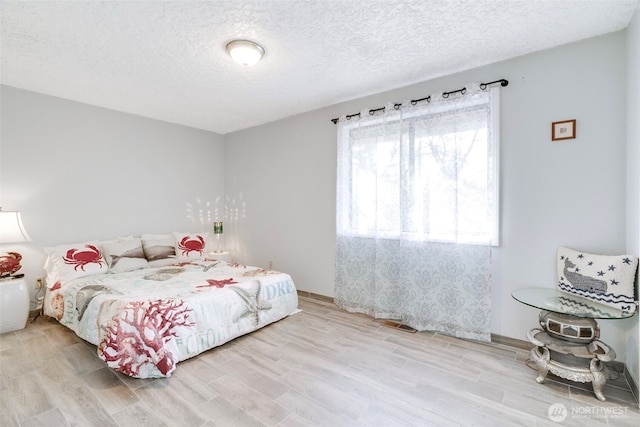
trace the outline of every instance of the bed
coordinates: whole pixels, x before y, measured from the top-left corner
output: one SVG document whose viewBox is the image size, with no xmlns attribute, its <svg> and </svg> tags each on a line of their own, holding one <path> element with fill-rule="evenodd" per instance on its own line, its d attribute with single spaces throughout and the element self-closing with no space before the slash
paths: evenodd
<svg viewBox="0 0 640 427">
<path fill-rule="evenodd" d="M 171 239 L 166 235 L 154 235 L 153 242 L 164 241 L 163 250 L 156 245 L 144 245 L 146 234 L 140 238 L 130 237 L 104 242 L 85 242 L 45 249 L 48 255 L 45 269 L 47 273 L 44 312 L 75 332 L 81 338 L 97 346 L 98 355 L 110 368 L 136 378 L 168 377 L 176 368 L 177 363 L 282 319 L 296 312 L 298 301 L 296 288 L 291 277 L 286 273 L 217 260 L 206 252 L 206 237 L 201 235 L 185 240 L 178 233 Z"/>
</svg>

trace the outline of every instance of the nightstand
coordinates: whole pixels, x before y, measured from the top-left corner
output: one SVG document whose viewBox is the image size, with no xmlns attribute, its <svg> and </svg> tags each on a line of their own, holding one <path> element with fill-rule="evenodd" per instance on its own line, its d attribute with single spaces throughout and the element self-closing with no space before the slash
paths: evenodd
<svg viewBox="0 0 640 427">
<path fill-rule="evenodd" d="M 0 279 L 0 334 L 25 328 L 28 318 L 30 305 L 28 288 L 24 279 L 9 279 Z"/>
</svg>

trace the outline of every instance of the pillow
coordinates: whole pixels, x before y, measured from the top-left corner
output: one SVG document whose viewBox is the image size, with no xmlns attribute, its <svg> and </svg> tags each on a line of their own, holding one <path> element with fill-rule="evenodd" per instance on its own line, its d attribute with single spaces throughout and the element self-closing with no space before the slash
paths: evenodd
<svg viewBox="0 0 640 427">
<path fill-rule="evenodd" d="M 97 274 L 106 273 L 108 270 L 108 265 L 101 251 L 98 246 L 98 242 L 92 241 L 79 243 L 60 245 L 53 247 L 45 247 L 44 249 L 48 256 L 45 266 L 47 274 L 47 284 L 53 285 L 57 282 L 65 282 L 77 278 Z"/>
<path fill-rule="evenodd" d="M 208 244 L 209 236 L 209 232 L 197 233 L 182 233 L 174 232 L 175 242 L 175 252 L 179 262 L 186 262 L 204 259 L 207 255 L 206 247 Z"/>
<path fill-rule="evenodd" d="M 150 267 L 160 267 L 170 265 L 176 263 L 175 239 L 172 234 L 143 234 L 141 237 L 142 245 L 144 253 Z"/>
<path fill-rule="evenodd" d="M 109 272 L 116 273 L 136 270 L 150 267 L 143 251 L 141 239 L 133 237 L 127 237 L 109 241 L 102 242 L 102 247 L 105 258 L 109 265 Z"/>
<path fill-rule="evenodd" d="M 635 275 L 638 264 L 638 258 L 631 255 L 622 255 L 614 256 L 598 255 L 581 252 L 561 246 L 558 250 L 558 260 L 557 269 L 559 290 L 576 295 L 625 311 L 631 312 L 635 311 L 634 295 Z"/>
</svg>

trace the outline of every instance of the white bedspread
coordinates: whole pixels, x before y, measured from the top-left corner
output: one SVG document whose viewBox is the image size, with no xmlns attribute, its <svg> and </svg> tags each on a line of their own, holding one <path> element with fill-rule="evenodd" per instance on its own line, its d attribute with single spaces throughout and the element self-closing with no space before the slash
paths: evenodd
<svg viewBox="0 0 640 427">
<path fill-rule="evenodd" d="M 179 265 L 113 274 L 109 273 L 79 278 L 56 286 L 48 292 L 45 304 L 45 314 L 55 317 L 82 338 L 98 346 L 98 355 L 112 368 L 133 377 L 146 378 L 170 376 L 177 363 L 283 318 L 296 311 L 298 302 L 296 289 L 290 276 L 284 273 L 217 261 L 199 261 Z"/>
</svg>

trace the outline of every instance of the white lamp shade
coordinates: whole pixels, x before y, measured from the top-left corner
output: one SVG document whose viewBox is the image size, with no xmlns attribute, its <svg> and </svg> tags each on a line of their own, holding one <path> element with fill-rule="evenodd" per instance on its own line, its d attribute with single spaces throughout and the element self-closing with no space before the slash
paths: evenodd
<svg viewBox="0 0 640 427">
<path fill-rule="evenodd" d="M 31 239 L 24 227 L 21 219 L 20 212 L 10 211 L 0 211 L 0 243 L 18 243 L 20 242 L 31 241 Z"/>
<path fill-rule="evenodd" d="M 234 61 L 239 64 L 245 66 L 252 66 L 259 62 L 265 53 L 263 48 L 256 43 L 246 40 L 235 40 L 229 43 L 226 46 L 227 51 Z"/>
</svg>

